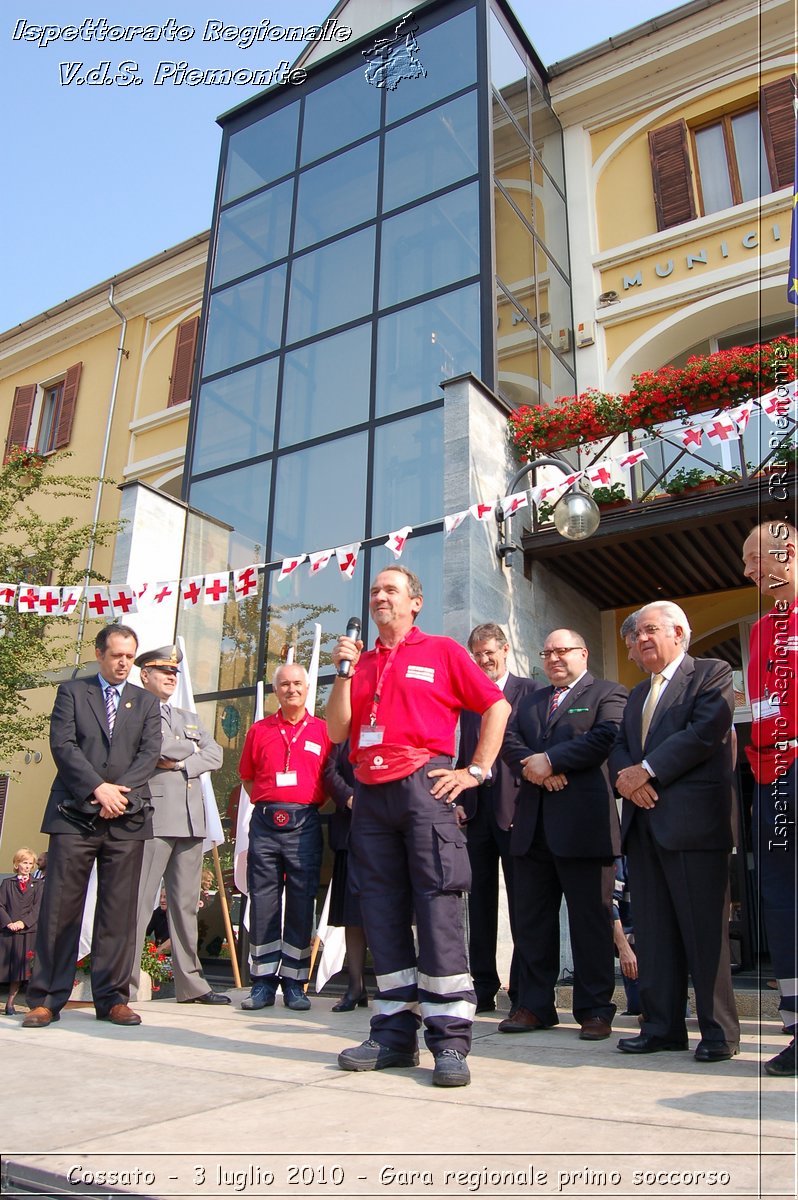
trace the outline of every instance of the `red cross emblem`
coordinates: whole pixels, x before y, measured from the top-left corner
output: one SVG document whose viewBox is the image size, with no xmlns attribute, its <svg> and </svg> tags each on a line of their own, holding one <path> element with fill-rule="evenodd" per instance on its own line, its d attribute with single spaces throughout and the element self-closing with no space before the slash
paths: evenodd
<svg viewBox="0 0 798 1200">
<path fill-rule="evenodd" d="M 167 586 L 164 586 L 161 590 L 155 594 L 154 599 L 155 603 L 162 603 L 165 599 L 173 594 L 171 589 Z"/>
<path fill-rule="evenodd" d="M 21 607 L 24 603 L 30 613 L 37 605 L 38 599 L 36 589 L 30 588 L 26 589 L 21 589 L 18 599 L 18 603 Z"/>
<path fill-rule="evenodd" d="M 611 482 L 612 475 L 605 467 L 597 467 L 589 476 L 591 482 L 607 485 Z"/>
<path fill-rule="evenodd" d="M 278 810 L 273 813 L 273 821 L 274 825 L 279 827 L 284 826 L 288 823 L 289 815 L 285 810 Z"/>
<path fill-rule="evenodd" d="M 210 584 L 206 581 L 206 594 L 210 595 L 214 601 L 218 601 L 224 597 L 228 591 L 228 583 L 222 581 L 219 577 Z"/>
<path fill-rule="evenodd" d="M 245 597 L 257 588 L 257 579 L 255 569 L 250 566 L 239 575 L 236 584 L 236 592 Z"/>
<path fill-rule="evenodd" d="M 688 428 L 683 432 L 682 437 L 683 444 L 688 447 L 692 444 L 700 447 L 702 440 L 702 430 L 699 428 Z"/>
<path fill-rule="evenodd" d="M 341 563 L 341 571 L 345 573 L 349 571 L 353 571 L 356 565 L 357 559 L 356 555 L 351 552 L 345 556 Z"/>
<path fill-rule="evenodd" d="M 194 581 L 192 581 L 184 587 L 182 595 L 184 600 L 192 604 L 196 604 L 198 602 L 201 592 L 201 587 Z"/>
<path fill-rule="evenodd" d="M 110 604 L 108 600 L 104 598 L 101 592 L 95 592 L 89 601 L 87 607 L 94 610 L 98 617 L 102 617 L 105 613 L 106 609 L 110 608 Z"/>
<path fill-rule="evenodd" d="M 112 601 L 114 608 L 121 608 L 123 613 L 126 614 L 132 608 L 133 604 L 132 598 L 125 591 L 120 591 Z"/>
<path fill-rule="evenodd" d="M 712 426 L 707 428 L 707 433 L 710 437 L 714 436 L 721 440 L 728 440 L 729 434 L 734 431 L 734 427 L 733 423 L 716 420 Z"/>
<path fill-rule="evenodd" d="M 39 606 L 45 610 L 49 616 L 55 609 L 59 607 L 60 601 L 59 596 L 52 591 L 48 590 L 40 594 L 39 599 Z"/>
<path fill-rule="evenodd" d="M 71 610 L 77 604 L 78 598 L 77 594 L 74 592 L 68 592 L 63 597 L 61 606 L 63 614 L 68 614 Z"/>
<path fill-rule="evenodd" d="M 0 604 L 5 605 L 10 605 L 15 595 L 16 589 L 14 586 L 7 586 L 3 587 L 0 587 Z"/>
<path fill-rule="evenodd" d="M 480 521 L 491 513 L 493 505 L 477 504 L 477 516 Z"/>
</svg>

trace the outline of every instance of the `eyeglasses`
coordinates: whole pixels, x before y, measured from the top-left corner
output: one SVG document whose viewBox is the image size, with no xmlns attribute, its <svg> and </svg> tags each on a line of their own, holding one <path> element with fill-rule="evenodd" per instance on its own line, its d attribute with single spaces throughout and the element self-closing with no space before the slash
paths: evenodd
<svg viewBox="0 0 798 1200">
<path fill-rule="evenodd" d="M 634 636 L 636 641 L 641 635 L 652 636 L 658 633 L 663 627 L 658 625 L 647 625 L 642 627 L 638 628 Z"/>
<path fill-rule="evenodd" d="M 567 654 L 576 650 L 585 650 L 585 647 L 556 647 L 539 652 L 539 658 L 546 660 L 553 657 L 562 658 Z"/>
</svg>

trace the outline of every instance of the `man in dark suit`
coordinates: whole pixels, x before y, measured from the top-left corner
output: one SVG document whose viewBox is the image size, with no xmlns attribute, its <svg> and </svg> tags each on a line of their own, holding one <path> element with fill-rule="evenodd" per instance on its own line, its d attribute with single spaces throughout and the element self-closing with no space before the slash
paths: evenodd
<svg viewBox="0 0 798 1200">
<path fill-rule="evenodd" d="M 523 698 L 509 724 L 505 742 L 505 760 L 523 777 L 510 841 L 513 856 L 516 945 L 519 961 L 519 1008 L 498 1026 L 501 1033 L 524 1033 L 558 1024 L 554 992 L 559 971 L 559 915 L 563 894 L 567 902 L 574 961 L 573 1010 L 583 1040 L 600 1041 L 609 1037 L 616 1008 L 612 1000 L 615 982 L 613 924 L 614 857 L 621 851 L 616 802 L 607 778 L 605 761 L 623 715 L 627 691 L 616 683 L 598 680 L 587 670 L 588 652 L 583 636 L 570 629 L 556 629 L 547 636 L 541 656 L 551 685 Z"/>
<path fill-rule="evenodd" d="M 641 608 L 636 622 L 639 657 L 653 678 L 634 687 L 608 764 L 618 792 L 624 797 L 622 828 L 628 861 L 642 1006 L 645 1018 L 639 1037 L 620 1039 L 618 1048 L 629 1054 L 688 1049 L 685 1015 L 688 970 L 693 981 L 701 1040 L 694 1055 L 699 1062 L 723 1061 L 738 1052 L 740 1032 L 731 979 L 728 928 L 729 894 L 728 857 L 732 847 L 732 755 L 730 743 L 734 704 L 731 668 L 723 661 L 689 657 L 690 628 L 685 613 L 675 603 L 659 602 Z"/>
<path fill-rule="evenodd" d="M 158 699 L 126 681 L 137 652 L 137 636 L 128 626 L 110 625 L 99 631 L 94 646 L 100 673 L 90 678 L 74 679 L 59 685 L 51 717 L 50 746 L 58 772 L 47 803 L 41 831 L 50 834 L 47 879 L 39 924 L 32 977 L 28 987 L 29 1012 L 22 1025 L 42 1028 L 57 1019 L 71 992 L 78 953 L 83 908 L 92 867 L 97 862 L 98 894 L 91 952 L 92 991 L 97 1017 L 119 1025 L 138 1025 L 141 1018 L 127 1006 L 133 958 L 136 951 L 135 929 L 136 903 L 144 840 L 152 836 L 148 785 L 161 753 L 161 726 Z"/>
<path fill-rule="evenodd" d="M 515 811 L 519 782 L 502 759 L 496 759 L 484 783 L 464 793 L 461 799 L 466 815 L 467 848 L 472 872 L 472 884 L 469 896 L 469 956 L 476 997 L 476 1013 L 494 1011 L 500 982 L 496 960 L 499 901 L 499 862 L 504 876 L 511 929 L 514 937 L 514 915 L 512 897 L 512 858 L 510 854 L 510 831 Z M 509 645 L 501 627 L 493 622 L 474 627 L 468 638 L 468 648 L 479 668 L 500 687 L 514 711 L 520 698 L 540 687 L 537 682 L 511 674 L 507 666 Z M 467 767 L 471 763 L 480 734 L 481 716 L 464 710 L 460 719 L 460 740 L 457 768 Z M 512 1010 L 517 1006 L 517 963 L 514 951 L 510 968 L 508 991 Z"/>
</svg>

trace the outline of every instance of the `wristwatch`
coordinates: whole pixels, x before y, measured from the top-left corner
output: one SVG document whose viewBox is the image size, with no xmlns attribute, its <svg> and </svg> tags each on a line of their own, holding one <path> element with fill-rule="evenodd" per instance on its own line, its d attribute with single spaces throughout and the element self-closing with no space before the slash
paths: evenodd
<svg viewBox="0 0 798 1200">
<path fill-rule="evenodd" d="M 476 764 L 473 763 L 466 768 L 468 773 L 476 780 L 479 785 L 483 784 L 485 779 L 485 773 L 483 769 Z"/>
</svg>

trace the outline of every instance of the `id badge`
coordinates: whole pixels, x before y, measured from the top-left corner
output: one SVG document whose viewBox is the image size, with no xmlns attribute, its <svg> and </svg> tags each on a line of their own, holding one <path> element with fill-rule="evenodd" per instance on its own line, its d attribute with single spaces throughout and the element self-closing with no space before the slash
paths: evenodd
<svg viewBox="0 0 798 1200">
<path fill-rule="evenodd" d="M 284 772 L 277 772 L 275 779 L 277 787 L 292 787 L 297 785 L 297 771 L 286 771 Z"/>
<path fill-rule="evenodd" d="M 367 726 L 361 728 L 359 743 L 360 748 L 364 748 L 382 745 L 384 738 L 385 727 L 376 726 Z"/>
<path fill-rule="evenodd" d="M 764 699 L 752 701 L 752 714 L 754 722 L 761 722 L 780 715 L 780 709 L 778 703 L 773 703 L 772 694 Z"/>
</svg>

